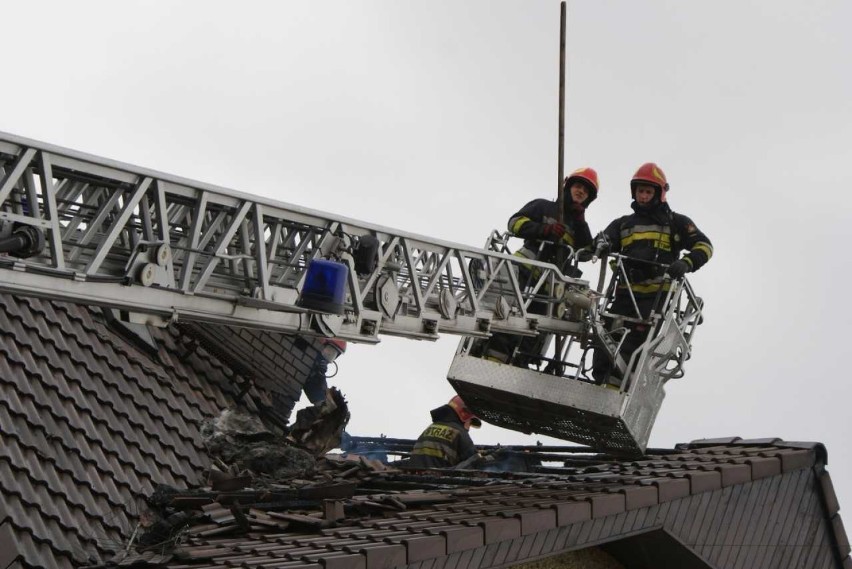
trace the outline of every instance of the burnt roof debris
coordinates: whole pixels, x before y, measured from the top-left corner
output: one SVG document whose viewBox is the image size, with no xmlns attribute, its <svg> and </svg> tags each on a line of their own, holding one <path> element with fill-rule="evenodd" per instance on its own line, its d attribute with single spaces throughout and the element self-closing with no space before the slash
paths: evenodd
<svg viewBox="0 0 852 569">
<path fill-rule="evenodd" d="M 347 403 L 341 392 L 336 388 L 332 387 L 326 390 L 326 399 L 320 404 L 304 408 L 297 412 L 297 419 L 290 427 L 290 436 L 296 444 L 314 454 L 323 454 L 340 446 L 343 433 L 348 423 L 350 416 Z"/>
<path fill-rule="evenodd" d="M 286 513 L 323 506 L 323 500 L 351 499 L 357 484 L 347 480 L 364 472 L 387 469 L 382 463 L 368 459 L 326 458 L 322 454 L 338 445 L 349 416 L 346 401 L 337 389 L 328 389 L 326 401 L 300 411 L 288 436 L 272 433 L 257 416 L 237 409 L 227 409 L 201 427 L 200 434 L 213 462 L 206 472 L 207 487 L 188 491 L 180 491 L 166 485 L 158 485 L 154 493 L 146 500 L 149 510 L 141 517 L 130 543 L 142 551 L 159 550 L 165 553 L 187 534 L 206 536 L 248 532 L 258 515 L 251 509 L 265 511 L 259 524 L 278 528 L 295 527 L 325 527 L 328 519 L 336 520 L 344 516 L 343 506 L 329 510 L 337 513 L 317 522 L 310 516 Z M 218 513 L 211 518 L 211 509 Z M 377 502 L 376 507 L 388 507 Z"/>
<path fill-rule="evenodd" d="M 694 531 L 689 545 L 696 547 L 699 529 L 726 525 L 725 515 L 748 521 L 749 526 L 772 523 L 766 509 L 798 518 L 786 525 L 792 533 L 820 524 L 838 559 L 844 558 L 845 533 L 836 508 L 827 511 L 824 496 L 831 480 L 824 475 L 822 445 L 792 443 L 776 439 L 700 441 L 651 451 L 637 460 L 621 460 L 572 447 L 479 447 L 485 455 L 503 453 L 527 457 L 524 471 L 438 469 L 404 471 L 350 452 L 315 458 L 316 471 L 310 479 L 255 477 L 241 490 L 217 490 L 211 486 L 191 491 L 158 491 L 159 500 L 152 500 L 151 526 L 108 565 L 151 567 L 236 566 L 277 566 L 300 567 L 340 565 L 376 569 L 444 557 L 454 552 L 472 551 L 477 559 L 486 559 L 489 544 L 512 543 L 511 551 L 528 552 L 512 560 L 512 564 L 581 546 L 582 535 L 599 544 L 634 535 L 647 520 L 647 531 L 664 529 L 686 544 L 684 531 Z M 788 551 L 796 535 L 766 534 L 762 548 Z M 351 437 L 347 441 L 349 448 L 367 447 L 378 453 L 382 439 Z M 614 523 L 596 524 L 595 535 L 580 529 L 564 534 L 578 543 L 555 539 L 573 525 L 592 524 L 604 518 Z M 403 456 L 415 441 L 386 440 L 396 456 Z M 731 508 L 706 508 L 707 500 L 724 493 Z M 516 545 L 525 536 L 535 537 L 538 550 Z M 722 534 L 706 531 L 708 543 L 716 543 Z M 815 475 L 824 488 L 816 492 Z M 549 553 L 539 547 L 551 543 Z M 637 517 L 638 509 L 650 512 Z"/>
<path fill-rule="evenodd" d="M 208 486 L 189 490 L 180 490 L 161 484 L 146 501 L 149 509 L 141 515 L 138 526 L 126 548 L 133 548 L 141 554 L 157 551 L 159 556 L 180 555 L 179 546 L 188 536 L 208 537 L 245 535 L 260 528 L 270 530 L 317 531 L 331 526 L 348 515 L 368 515 L 375 512 L 407 510 L 407 503 L 422 504 L 450 500 L 446 495 L 423 494 L 411 499 L 391 495 L 369 496 L 355 496 L 361 485 L 377 472 L 390 472 L 394 470 L 379 462 L 351 454 L 314 457 L 307 452 L 283 445 L 302 454 L 298 460 L 301 465 L 306 460 L 312 461 L 309 469 L 276 468 L 271 472 L 254 472 L 230 468 L 236 475 L 211 468 Z M 218 423 L 244 423 L 231 417 Z"/>
<path fill-rule="evenodd" d="M 221 470 L 232 475 L 226 478 L 232 483 L 242 470 L 257 476 L 266 476 L 276 479 L 306 478 L 312 475 L 315 469 L 315 458 L 340 445 L 341 436 L 349 419 L 348 407 L 341 393 L 334 387 L 327 391 L 326 400 L 319 404 L 300 410 L 288 435 L 277 435 L 270 431 L 257 416 L 235 409 L 225 409 L 219 416 L 203 425 L 201 431 L 202 439 L 214 463 Z M 226 484 L 221 475 L 212 470 L 210 484 Z"/>
</svg>

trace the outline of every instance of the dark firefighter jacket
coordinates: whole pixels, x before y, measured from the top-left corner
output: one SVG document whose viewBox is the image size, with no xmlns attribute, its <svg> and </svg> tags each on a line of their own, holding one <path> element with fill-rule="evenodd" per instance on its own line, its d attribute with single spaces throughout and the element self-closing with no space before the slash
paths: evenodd
<svg viewBox="0 0 852 569">
<path fill-rule="evenodd" d="M 610 246 L 610 251 L 620 253 L 631 258 L 659 263 L 666 266 L 656 266 L 643 263 L 631 263 L 625 260 L 625 268 L 630 278 L 631 288 L 636 295 L 655 294 L 659 291 L 668 289 L 670 281 L 664 278 L 665 267 L 678 259 L 681 251 L 689 251 L 682 259 L 690 266 L 690 271 L 696 271 L 709 261 L 713 253 L 713 248 L 709 239 L 695 224 L 689 217 L 673 212 L 667 203 L 659 203 L 649 208 L 642 208 L 635 201 L 631 204 L 635 213 L 616 219 L 602 232 Z"/>
<path fill-rule="evenodd" d="M 543 231 L 546 224 L 558 222 L 558 202 L 544 199 L 537 199 L 528 203 L 510 218 L 508 225 L 509 232 L 513 235 L 524 239 L 524 245 L 516 254 L 531 259 L 552 263 L 556 261 L 556 253 L 557 249 L 553 244 L 542 240 Z M 586 247 L 592 243 L 592 237 L 587 223 L 581 219 L 575 219 L 565 214 L 563 223 L 566 227 L 567 231 L 563 238 L 564 243 L 576 249 Z"/>
<path fill-rule="evenodd" d="M 414 447 L 408 466 L 415 468 L 440 468 L 451 467 L 474 455 L 476 451 L 473 441 L 455 412 L 449 405 L 444 405 L 431 411 L 433 423 L 423 431 Z"/>
</svg>

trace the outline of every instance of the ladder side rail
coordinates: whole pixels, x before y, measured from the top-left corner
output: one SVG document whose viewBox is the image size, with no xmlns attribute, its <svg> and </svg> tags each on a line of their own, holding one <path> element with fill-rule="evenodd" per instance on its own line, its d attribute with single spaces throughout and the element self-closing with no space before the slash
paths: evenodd
<svg viewBox="0 0 852 569">
<path fill-rule="evenodd" d="M 26 205 L 34 218 L 42 219 L 41 212 L 41 208 L 39 202 L 38 177 L 27 176 L 22 179 L 24 187 L 26 200 Z M 21 214 L 24 214 L 23 206 L 22 202 Z"/>
<path fill-rule="evenodd" d="M 315 240 L 315 234 L 319 229 L 308 226 L 291 224 L 282 219 L 277 226 L 282 238 L 278 240 L 276 247 L 270 247 L 270 256 L 269 263 L 280 270 L 278 274 L 273 276 L 275 286 L 285 286 L 285 283 L 293 283 L 307 262 L 304 258 L 311 245 Z"/>
<path fill-rule="evenodd" d="M 56 163 L 75 166 L 69 170 L 97 175 L 107 180 L 135 184 L 141 178 L 150 177 L 161 182 L 170 194 L 181 195 L 193 199 L 197 191 L 202 190 L 210 193 L 210 202 L 233 207 L 245 200 L 261 204 L 274 216 L 309 223 L 333 218 L 341 224 L 361 228 L 364 233 L 371 232 L 397 235 L 420 243 L 448 248 L 459 248 L 468 252 L 482 252 L 482 249 L 406 232 L 352 219 L 341 215 L 331 214 L 276 200 L 181 177 L 57 146 L 0 131 L 0 153 L 19 155 L 22 148 L 44 151 L 51 155 Z M 553 266 L 539 261 L 529 261 L 545 268 Z"/>
<path fill-rule="evenodd" d="M 85 256 L 88 247 L 96 238 L 100 229 L 121 199 L 122 195 L 119 191 L 107 194 L 105 190 L 98 188 L 90 188 L 81 197 L 82 202 L 79 209 L 81 220 L 80 225 L 86 227 L 72 233 L 68 232 L 63 236 L 65 241 L 73 241 L 75 246 L 67 256 L 69 263 L 73 265 L 81 263 L 85 264 Z M 84 212 L 98 212 L 90 219 L 81 215 Z"/>
<path fill-rule="evenodd" d="M 310 260 L 334 253 L 343 233 L 355 237 L 372 234 L 383 244 L 375 272 L 349 281 L 347 327 L 351 335 L 364 314 L 374 317 L 375 309 L 363 309 L 373 284 L 395 262 L 403 267 L 393 274 L 398 286 L 412 296 L 403 316 L 422 319 L 430 336 L 442 328 L 455 333 L 486 332 L 493 321 L 498 329 L 528 335 L 537 325 L 556 330 L 576 330 L 576 325 L 543 315 L 534 315 L 534 321 L 527 321 L 526 306 L 530 300 L 520 289 L 515 274 L 522 260 L 504 253 L 447 243 L 259 198 L 11 136 L 0 134 L 0 152 L 6 166 L 0 186 L 0 211 L 5 219 L 43 229 L 52 250 L 30 259 L 3 261 L 3 267 L 84 281 L 135 284 L 139 268 L 155 264 L 152 252 L 158 244 L 170 247 L 171 255 L 150 286 L 174 293 L 224 301 L 231 294 L 234 306 L 250 300 L 264 301 L 279 312 L 302 313 L 293 305 Z M 117 307 L 133 311 L 133 295 L 123 291 L 88 298 L 94 304 L 113 305 L 123 296 Z M 522 261 L 541 270 L 541 282 L 570 282 L 555 266 L 535 261 Z M 441 315 L 433 306 L 441 306 L 438 297 L 447 288 L 452 298 L 469 299 L 453 307 L 454 314 Z M 507 295 L 513 300 L 511 317 L 495 318 L 494 300 Z M 204 311 L 192 302 L 170 302 L 156 313 L 181 310 L 194 315 Z M 466 267 L 473 258 L 483 262 L 485 278 L 479 289 Z M 374 323 L 390 332 L 411 333 L 411 321 L 397 327 L 390 317 Z M 10 282 L 3 289 L 24 294 L 27 286 Z M 85 293 L 73 292 L 67 298 L 85 302 Z M 21 194 L 34 206 L 23 212 Z M 38 278 L 42 293 L 51 287 Z M 58 283 L 55 298 L 63 297 Z M 211 312 L 203 318 L 215 319 Z"/>
<path fill-rule="evenodd" d="M 89 183 L 85 181 L 62 178 L 60 183 L 55 186 L 56 195 L 55 200 L 58 204 L 58 208 L 62 221 L 62 231 L 60 237 L 63 241 L 69 240 L 76 234 L 79 227 L 87 218 L 81 214 L 85 197 L 89 194 Z M 45 191 L 49 191 L 49 186 Z"/>
<path fill-rule="evenodd" d="M 678 305 L 674 308 L 668 333 L 669 346 L 660 351 L 654 349 L 653 356 L 658 359 L 656 366 L 665 381 L 684 376 L 683 364 L 691 356 L 691 348 L 694 331 L 701 322 L 702 302 L 695 294 L 690 283 L 684 278 L 680 284 L 681 290 L 678 299 Z M 681 300 L 687 304 L 681 309 L 679 304 Z M 669 365 L 674 361 L 674 366 Z M 662 340 L 659 346 L 663 346 Z"/>
<path fill-rule="evenodd" d="M 472 276 L 470 272 L 470 260 L 465 256 L 463 252 L 457 250 L 455 253 L 461 272 L 461 277 L 465 285 L 464 289 L 455 295 L 456 301 L 461 305 L 464 301 L 468 302 L 468 311 L 475 314 L 479 311 L 479 304 L 477 296 L 475 293 L 475 284 Z"/>
<path fill-rule="evenodd" d="M 426 250 L 421 250 L 418 255 L 414 257 L 411 245 L 403 240 L 401 244 L 403 251 L 404 259 L 407 269 L 416 310 L 422 312 L 425 308 L 424 298 L 428 297 L 428 288 L 424 291 L 421 287 L 421 275 L 417 268 L 419 264 L 425 269 L 423 258 L 426 254 Z"/>
<path fill-rule="evenodd" d="M 628 292 L 638 314 L 638 308 L 629 285 L 629 278 L 623 266 L 623 257 L 619 254 L 613 254 L 609 265 L 611 273 L 605 293 L 601 295 L 592 303 L 589 313 L 589 320 L 591 331 L 600 343 L 598 349 L 606 349 L 609 359 L 613 362 L 613 366 L 623 375 L 627 369 L 631 369 L 632 362 L 625 362 L 620 354 L 622 345 L 630 331 L 617 323 L 623 321 L 625 316 L 607 311 L 610 304 L 614 299 L 620 281 L 626 283 Z M 607 269 L 605 265 L 600 269 L 598 286 L 599 290 L 606 280 Z M 606 257 L 601 257 L 601 263 L 606 263 Z M 623 391 L 627 386 L 623 384 L 621 388 Z"/>
<path fill-rule="evenodd" d="M 40 185 L 44 192 L 45 202 L 42 218 L 47 220 L 50 225 L 46 228 L 49 236 L 48 243 L 53 266 L 61 271 L 65 269 L 64 252 L 61 240 L 60 213 L 57 203 L 56 192 L 61 191 L 63 187 L 54 188 L 53 183 L 52 166 L 48 157 L 43 151 L 40 155 Z"/>
<path fill-rule="evenodd" d="M 659 380 L 666 381 L 683 375 L 683 363 L 690 353 L 692 337 L 695 329 L 701 320 L 701 304 L 692 287 L 686 278 L 673 281 L 667 294 L 660 313 L 652 315 L 659 320 L 641 347 L 634 352 L 629 359 L 628 369 L 637 369 L 630 376 L 625 389 L 629 391 L 639 384 L 638 378 L 644 377 L 649 381 L 655 382 Z M 680 310 L 679 305 L 682 300 L 686 301 L 685 310 Z M 669 367 L 673 361 L 675 367 Z"/>
<path fill-rule="evenodd" d="M 193 286 L 193 292 L 198 292 L 203 289 L 207 281 L 216 269 L 220 261 L 227 250 L 228 246 L 236 234 L 253 203 L 245 201 L 230 221 L 230 223 L 224 231 L 218 236 L 218 240 L 214 247 L 214 253 L 208 259 L 206 264 L 200 273 Z"/>
<path fill-rule="evenodd" d="M 209 193 L 204 191 L 199 191 L 197 204 L 193 209 L 191 213 L 191 224 L 188 229 L 188 233 L 181 239 L 177 248 L 178 252 L 175 256 L 176 265 L 180 267 L 178 281 L 180 290 L 185 291 L 189 290 L 192 270 L 198 251 L 198 247 L 202 237 L 201 232 L 206 211 Z M 184 248 L 179 245 L 183 243 L 187 243 Z"/>
<path fill-rule="evenodd" d="M 663 319 L 661 315 L 671 309 L 673 296 L 671 287 L 666 293 L 665 297 L 661 296 L 663 289 L 658 292 L 654 304 L 654 308 L 647 318 L 643 317 L 630 280 L 630 276 L 625 265 L 625 259 L 660 268 L 665 266 L 657 262 L 637 260 L 619 253 L 609 255 L 613 258 L 611 264 L 612 274 L 605 294 L 598 298 L 598 302 L 594 303 L 589 314 L 591 329 L 602 343 L 615 367 L 628 379 L 620 385 L 620 391 L 629 391 L 634 383 L 634 379 L 647 372 L 645 357 L 650 343 L 656 338 Z M 648 335 L 642 345 L 638 348 L 625 360 L 621 355 L 621 348 L 631 331 L 629 327 L 619 325 L 628 322 L 652 326 L 652 333 Z M 634 312 L 632 316 L 610 312 L 606 310 L 619 291 L 629 298 Z M 602 287 L 606 271 L 602 269 L 599 279 L 598 288 Z M 611 321 L 610 326 L 605 325 L 607 320 Z M 628 370 L 636 370 L 629 374 Z"/>
<path fill-rule="evenodd" d="M 447 249 L 436 254 L 442 259 L 431 273 L 431 277 L 427 281 L 422 296 L 428 298 L 432 293 L 438 283 L 445 277 L 445 273 L 450 267 L 449 262 L 452 258 L 451 251 Z M 450 275 L 446 275 L 447 279 L 450 278 Z"/>
<path fill-rule="evenodd" d="M 84 270 L 87 275 L 92 275 L 97 274 L 100 267 L 110 250 L 114 242 L 118 239 L 122 232 L 127 231 L 127 223 L 140 200 L 151 184 L 152 179 L 145 177 L 134 189 L 129 198 L 123 201 L 121 209 L 114 218 L 110 227 L 99 241 L 94 255 Z"/>
</svg>

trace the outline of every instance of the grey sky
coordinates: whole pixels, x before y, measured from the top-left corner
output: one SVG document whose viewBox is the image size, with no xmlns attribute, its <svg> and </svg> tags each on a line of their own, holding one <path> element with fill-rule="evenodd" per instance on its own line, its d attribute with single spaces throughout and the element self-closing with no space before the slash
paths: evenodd
<svg viewBox="0 0 852 569">
<path fill-rule="evenodd" d="M 4 7 L 6 58 L 0 130 L 232 188 L 446 240 L 478 245 L 529 199 L 556 195 L 558 2 L 358 1 L 335 2 L 99 1 L 74 2 L 18 2 Z M 602 193 L 587 215 L 594 232 L 629 209 L 628 178 L 643 161 L 657 161 L 669 176 L 672 208 L 693 218 L 715 243 L 716 257 L 691 279 L 708 306 L 684 379 L 671 382 L 650 445 L 665 446 L 707 436 L 777 437 L 825 442 L 841 505 L 852 505 L 852 469 L 848 330 L 852 316 L 846 294 L 852 205 L 852 3 L 841 1 L 587 1 L 569 3 L 566 170 L 589 164 L 601 173 Z M 335 381 L 351 401 L 353 434 L 415 437 L 428 421 L 428 411 L 452 395 L 444 377 L 457 341 L 448 335 L 435 344 L 389 339 L 376 347 L 352 346 Z M 481 443 L 547 441 L 486 426 L 474 436 Z"/>
</svg>

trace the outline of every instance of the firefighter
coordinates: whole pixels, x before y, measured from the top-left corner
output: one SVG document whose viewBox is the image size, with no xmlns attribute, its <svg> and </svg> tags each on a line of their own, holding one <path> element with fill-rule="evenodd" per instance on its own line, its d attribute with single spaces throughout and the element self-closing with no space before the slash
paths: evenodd
<svg viewBox="0 0 852 569">
<path fill-rule="evenodd" d="M 460 396 L 456 395 L 446 404 L 432 410 L 431 415 L 433 422 L 422 433 L 413 448 L 408 466 L 412 468 L 445 468 L 454 466 L 478 453 L 468 432 L 471 427 L 477 428 L 481 427 L 481 420 L 469 410 Z"/>
<path fill-rule="evenodd" d="M 585 211 L 597 197 L 599 185 L 597 172 L 593 168 L 585 167 L 574 171 L 565 179 L 564 186 L 565 191 L 562 221 L 559 221 L 558 202 L 544 199 L 537 199 L 528 203 L 509 219 L 508 230 L 514 236 L 524 239 L 524 246 L 514 254 L 524 257 L 550 263 L 557 262 L 557 244 L 569 245 L 576 250 L 589 246 L 592 242 L 592 236 L 585 218 Z"/>
<path fill-rule="evenodd" d="M 653 311 L 663 308 L 658 305 L 671 285 L 672 279 L 680 279 L 687 273 L 700 269 L 712 256 L 713 248 L 709 239 L 689 217 L 672 211 L 667 201 L 668 184 L 665 174 L 657 164 L 648 162 L 639 167 L 630 183 L 633 213 L 614 220 L 596 239 L 597 248 L 621 254 L 630 258 L 623 261 L 629 282 L 619 282 L 609 311 L 614 314 L 647 319 Z M 648 325 L 627 322 L 627 334 L 619 351 L 626 364 L 635 350 L 643 344 L 649 331 Z M 612 362 L 603 349 L 597 349 L 593 357 L 593 377 L 600 383 L 618 387 L 622 380 L 612 374 Z M 685 250 L 687 255 L 679 256 Z"/>
<path fill-rule="evenodd" d="M 312 404 L 316 405 L 325 401 L 328 387 L 327 381 L 328 375 L 328 365 L 334 363 L 339 356 L 345 353 L 347 345 L 345 341 L 334 338 L 323 338 L 315 356 L 307 378 L 303 386 L 303 390 L 308 399 Z M 337 374 L 335 366 L 335 372 L 331 377 Z"/>
<path fill-rule="evenodd" d="M 597 172 L 593 168 L 585 167 L 576 170 L 564 179 L 563 217 L 560 222 L 558 201 L 535 199 L 525 205 L 509 219 L 508 230 L 514 236 L 524 239 L 523 246 L 513 254 L 529 259 L 557 264 L 559 247 L 567 245 L 578 252 L 577 258 L 584 261 L 591 259 L 591 252 L 587 249 L 593 241 L 589 227 L 585 219 L 585 211 L 598 195 L 599 185 Z M 497 333 L 490 340 L 476 344 L 473 353 L 501 363 L 508 362 L 518 341 L 510 335 Z M 519 275 L 519 281 L 522 288 L 534 284 L 534 280 L 540 276 L 537 270 L 526 270 L 522 268 Z M 517 347 L 521 353 L 534 353 L 538 351 L 537 338 L 524 338 Z M 514 359 L 513 364 L 524 368 L 536 362 L 534 358 L 522 355 Z M 545 314 L 547 306 L 540 302 L 532 302 L 529 308 L 530 313 Z M 583 273 L 571 265 L 559 267 L 567 276 L 578 277 Z"/>
</svg>

